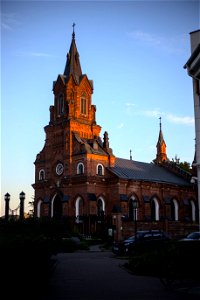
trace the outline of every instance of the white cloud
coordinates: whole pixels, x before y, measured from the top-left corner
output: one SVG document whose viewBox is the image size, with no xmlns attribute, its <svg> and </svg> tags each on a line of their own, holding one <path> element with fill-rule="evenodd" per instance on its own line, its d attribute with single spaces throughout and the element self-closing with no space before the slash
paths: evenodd
<svg viewBox="0 0 200 300">
<path fill-rule="evenodd" d="M 181 35 L 177 36 L 173 36 L 167 37 L 161 36 L 147 32 L 140 30 L 134 30 L 136 31 L 128 32 L 127 35 L 140 43 L 142 43 L 158 49 L 159 51 L 163 51 L 168 53 L 179 54 L 184 52 L 185 46 L 187 42 L 186 36 Z"/>
<path fill-rule="evenodd" d="M 163 112 L 158 109 L 160 108 L 156 108 L 152 110 L 148 110 L 134 111 L 133 115 L 141 115 L 152 118 L 157 118 L 161 117 L 166 119 L 169 123 L 173 123 L 179 125 L 184 125 L 193 126 L 194 124 L 194 117 L 188 116 L 179 116 L 174 114 L 170 112 Z"/>
<path fill-rule="evenodd" d="M 34 57 L 53 57 L 53 55 L 49 54 L 50 53 L 40 52 L 36 52 L 26 51 L 28 52 L 24 51 L 20 51 L 22 52 L 19 52 L 15 55 L 19 56 Z"/>
<path fill-rule="evenodd" d="M 190 125 L 194 125 L 194 118 L 189 116 L 182 116 L 184 117 L 174 115 L 170 113 L 168 114 L 166 114 L 166 118 L 169 122 L 177 124 Z"/>
<path fill-rule="evenodd" d="M 135 106 L 135 104 L 130 102 L 128 102 L 124 104 L 129 107 L 134 106 Z"/>
<path fill-rule="evenodd" d="M 155 46 L 156 45 L 154 44 L 159 45 L 161 42 L 160 38 L 152 34 L 145 32 L 141 30 L 134 30 L 136 31 L 129 32 L 128 35 L 133 38 L 141 42 L 144 42 Z"/>
<path fill-rule="evenodd" d="M 156 117 L 156 118 L 161 116 L 161 112 L 159 110 L 155 109 L 156 110 L 146 110 L 142 112 L 142 114 L 147 116 L 150 117 Z"/>
</svg>

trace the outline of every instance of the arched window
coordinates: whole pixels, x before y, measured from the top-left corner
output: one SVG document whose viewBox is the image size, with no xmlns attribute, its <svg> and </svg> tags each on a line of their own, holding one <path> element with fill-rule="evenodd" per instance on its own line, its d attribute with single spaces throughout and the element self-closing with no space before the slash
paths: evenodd
<svg viewBox="0 0 200 300">
<path fill-rule="evenodd" d="M 75 205 L 76 221 L 78 223 L 82 222 L 81 221 L 81 216 L 83 216 L 83 199 L 80 197 L 79 196 L 76 200 Z"/>
<path fill-rule="evenodd" d="M 151 201 L 151 220 L 156 221 L 160 220 L 159 219 L 159 204 L 157 199 L 155 198 L 154 197 Z"/>
<path fill-rule="evenodd" d="M 99 164 L 97 165 L 96 174 L 100 176 L 104 175 L 104 170 L 103 165 Z"/>
<path fill-rule="evenodd" d="M 84 172 L 84 167 L 83 163 L 78 163 L 77 168 L 77 174 L 83 174 Z"/>
<path fill-rule="evenodd" d="M 100 197 L 97 201 L 97 213 L 98 217 L 104 217 L 105 211 L 105 201 L 101 198 Z"/>
<path fill-rule="evenodd" d="M 45 178 L 45 170 L 43 169 L 42 168 L 39 172 L 39 180 L 44 180 Z"/>
<path fill-rule="evenodd" d="M 195 222 L 196 220 L 196 213 L 195 204 L 193 200 L 190 200 L 189 203 L 189 217 L 192 222 Z"/>
<path fill-rule="evenodd" d="M 178 203 L 176 199 L 172 199 L 171 204 L 171 219 L 174 221 L 178 221 Z"/>
<path fill-rule="evenodd" d="M 41 210 L 42 204 L 42 200 L 39 200 L 37 204 L 37 217 L 40 218 L 41 216 Z"/>
<path fill-rule="evenodd" d="M 129 220 L 134 221 L 138 219 L 138 210 L 139 204 L 138 200 L 135 196 L 131 196 L 130 200 L 129 201 Z"/>
<path fill-rule="evenodd" d="M 86 115 L 87 113 L 87 104 L 86 95 L 83 93 L 81 96 L 80 110 L 81 114 Z"/>
</svg>

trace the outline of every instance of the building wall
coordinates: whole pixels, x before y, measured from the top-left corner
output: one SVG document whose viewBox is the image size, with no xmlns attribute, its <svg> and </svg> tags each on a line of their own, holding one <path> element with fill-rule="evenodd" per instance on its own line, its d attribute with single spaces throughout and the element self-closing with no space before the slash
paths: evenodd
<svg viewBox="0 0 200 300">
<path fill-rule="evenodd" d="M 154 221 L 170 219 L 172 215 L 171 210 L 172 204 L 175 203 L 177 207 L 178 220 L 195 222 L 197 206 L 195 192 L 192 187 L 183 187 L 160 183 L 121 179 L 109 171 L 108 167 L 114 166 L 115 162 L 115 157 L 109 147 L 108 135 L 105 131 L 103 142 L 100 138 L 101 127 L 97 125 L 95 116 L 96 108 L 92 103 L 92 97 L 93 89 L 91 84 L 86 75 L 81 75 L 78 83 L 75 74 L 71 74 L 68 79 L 63 75 L 59 75 L 53 85 L 54 99 L 54 105 L 50 106 L 50 120 L 48 125 L 44 128 L 46 136 L 45 144 L 41 152 L 37 154 L 35 162 L 35 182 L 33 186 L 35 193 L 34 209 L 36 217 L 53 217 L 60 218 L 65 217 L 70 219 L 72 224 L 81 230 L 90 233 L 94 231 L 112 226 L 112 221 L 113 207 L 117 205 L 124 219 L 132 221 L 133 217 L 132 204 L 133 199 L 137 200 L 139 204 L 137 215 L 137 221 Z M 57 164 L 63 164 L 63 169 L 60 173 L 56 173 Z M 102 174 L 98 176 L 97 171 L 98 164 L 103 166 Z M 84 96 L 86 100 L 86 106 L 84 112 L 81 102 Z M 82 163 L 81 169 L 77 166 Z M 71 57 L 76 54 L 71 52 Z"/>
</svg>

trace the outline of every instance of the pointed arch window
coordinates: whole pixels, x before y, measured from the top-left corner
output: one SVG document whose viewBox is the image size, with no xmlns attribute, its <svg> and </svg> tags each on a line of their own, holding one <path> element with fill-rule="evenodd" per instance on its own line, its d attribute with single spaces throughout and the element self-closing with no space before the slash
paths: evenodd
<svg viewBox="0 0 200 300">
<path fill-rule="evenodd" d="M 82 115 L 86 115 L 87 113 L 87 104 L 86 95 L 83 93 L 81 96 L 80 111 Z"/>
<path fill-rule="evenodd" d="M 157 199 L 155 198 L 154 197 L 151 201 L 151 220 L 154 221 L 158 221 L 159 219 L 159 204 Z"/>
<path fill-rule="evenodd" d="M 62 199 L 61 195 L 56 194 L 53 198 L 51 202 L 51 217 L 57 219 L 61 219 L 62 215 Z"/>
<path fill-rule="evenodd" d="M 83 210 L 83 199 L 80 197 L 79 196 L 76 200 L 75 205 L 76 219 L 76 223 L 80 223 L 82 222 Z"/>
<path fill-rule="evenodd" d="M 37 204 L 37 218 L 40 218 L 41 217 L 42 209 L 42 200 L 39 200 Z"/>
<path fill-rule="evenodd" d="M 193 200 L 190 200 L 189 203 L 189 217 L 192 222 L 195 222 L 196 220 L 196 213 L 195 204 Z"/>
<path fill-rule="evenodd" d="M 178 203 L 176 199 L 172 199 L 171 204 L 171 219 L 174 221 L 178 221 L 178 217 L 179 219 L 178 214 Z"/>
<path fill-rule="evenodd" d="M 101 198 L 100 197 L 97 201 L 97 216 L 101 218 L 103 218 L 105 213 L 105 201 Z"/>
</svg>

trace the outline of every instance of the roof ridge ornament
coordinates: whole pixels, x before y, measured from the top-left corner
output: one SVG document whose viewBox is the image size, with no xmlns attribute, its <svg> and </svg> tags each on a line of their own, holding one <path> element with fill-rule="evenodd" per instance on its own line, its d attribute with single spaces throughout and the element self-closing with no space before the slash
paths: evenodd
<svg viewBox="0 0 200 300">
<path fill-rule="evenodd" d="M 159 117 L 160 123 L 160 131 L 162 127 L 161 119 L 163 118 Z"/>
<path fill-rule="evenodd" d="M 73 30 L 72 36 L 73 40 L 75 37 L 75 33 L 74 28 L 76 24 L 74 23 L 72 24 Z"/>
</svg>

